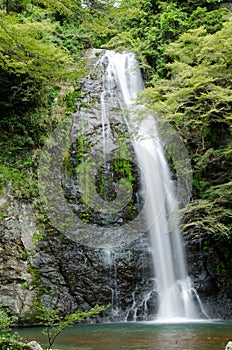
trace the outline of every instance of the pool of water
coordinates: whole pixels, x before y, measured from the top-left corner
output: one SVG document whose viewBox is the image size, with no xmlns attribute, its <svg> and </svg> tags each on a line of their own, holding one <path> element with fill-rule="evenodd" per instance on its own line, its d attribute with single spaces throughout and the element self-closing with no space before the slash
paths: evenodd
<svg viewBox="0 0 232 350">
<path fill-rule="evenodd" d="M 109 324 L 77 325 L 65 330 L 57 339 L 53 347 L 54 349 L 65 350 L 159 350 L 168 350 L 172 349 L 187 350 L 224 350 L 228 341 L 232 339 L 232 322 L 213 321 L 215 322 L 202 322 L 170 324 L 166 323 L 131 323 Z M 26 328 L 18 330 L 20 334 L 29 340 L 36 340 L 47 346 L 46 336 L 41 334 L 41 328 L 35 328 Z"/>
</svg>

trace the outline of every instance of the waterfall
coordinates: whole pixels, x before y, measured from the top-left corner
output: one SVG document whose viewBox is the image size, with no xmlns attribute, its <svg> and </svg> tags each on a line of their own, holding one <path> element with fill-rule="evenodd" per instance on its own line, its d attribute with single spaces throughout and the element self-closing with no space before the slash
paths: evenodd
<svg viewBox="0 0 232 350">
<path fill-rule="evenodd" d="M 140 120 L 140 130 L 134 138 L 133 142 L 139 166 L 142 174 L 142 186 L 146 189 L 145 208 L 145 215 L 149 228 L 151 240 L 153 261 L 155 273 L 155 278 L 158 286 L 159 300 L 159 306 L 157 319 L 174 320 L 179 318 L 184 319 L 193 319 L 199 317 L 194 301 L 196 298 L 196 293 L 193 288 L 191 280 L 187 273 L 185 253 L 183 247 L 182 236 L 180 230 L 169 222 L 170 213 L 178 210 L 178 205 L 176 200 L 175 185 L 171 177 L 170 171 L 165 156 L 164 147 L 160 139 L 158 131 L 157 122 L 153 115 L 146 114 L 142 121 Z M 126 122 L 129 129 L 133 134 L 138 125 L 137 114 L 135 109 L 134 102 L 138 92 L 143 89 L 143 81 L 134 53 L 117 53 L 110 51 L 105 53 L 108 61 L 105 76 L 104 90 L 101 100 L 103 104 L 103 114 L 105 109 L 105 95 L 112 99 L 117 98 L 121 93 L 121 99 L 120 104 L 130 111 Z M 103 130 L 105 130 L 105 116 L 103 116 Z M 116 88 L 121 91 L 115 95 Z"/>
</svg>

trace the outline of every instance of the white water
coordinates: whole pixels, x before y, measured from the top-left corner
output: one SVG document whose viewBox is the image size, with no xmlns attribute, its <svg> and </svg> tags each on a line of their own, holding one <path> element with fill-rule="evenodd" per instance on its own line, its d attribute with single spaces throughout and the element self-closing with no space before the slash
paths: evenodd
<svg viewBox="0 0 232 350">
<path fill-rule="evenodd" d="M 113 318 L 115 318 L 119 317 L 118 300 L 118 293 L 119 295 L 118 289 L 117 272 L 117 268 L 116 257 L 113 251 L 109 250 L 104 250 L 104 264 L 109 267 L 108 280 L 106 280 L 106 287 L 110 289 L 111 291 L 111 298 L 112 314 Z"/>
<path fill-rule="evenodd" d="M 145 205 L 146 213 L 146 219 L 150 228 L 150 232 L 152 245 L 154 266 L 159 295 L 159 307 L 157 319 L 161 321 L 164 320 L 195 319 L 199 317 L 194 302 L 196 298 L 196 293 L 192 286 L 192 283 L 187 273 L 186 262 L 181 233 L 178 228 L 171 228 L 168 218 L 171 212 L 178 209 L 175 198 L 175 189 L 164 153 L 163 145 L 159 138 L 156 122 L 153 115 L 145 115 L 145 119 L 140 123 L 140 130 L 135 137 L 134 146 L 139 164 L 143 174 L 143 181 L 142 186 L 147 189 Z M 139 91 L 143 90 L 143 81 L 134 53 L 116 53 L 111 51 L 106 53 L 108 60 L 108 65 L 106 74 L 106 78 L 108 82 L 108 88 L 111 92 L 115 90 L 115 84 L 120 88 L 124 106 L 131 111 L 127 123 L 130 131 L 134 131 L 138 126 L 138 120 L 136 121 L 134 117 L 135 113 L 134 101 Z"/>
</svg>

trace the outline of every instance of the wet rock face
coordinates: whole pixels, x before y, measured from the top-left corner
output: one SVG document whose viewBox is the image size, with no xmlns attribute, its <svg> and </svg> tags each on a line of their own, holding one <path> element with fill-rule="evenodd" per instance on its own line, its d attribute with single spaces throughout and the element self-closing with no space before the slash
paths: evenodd
<svg viewBox="0 0 232 350">
<path fill-rule="evenodd" d="M 64 312 L 70 312 L 78 308 L 87 310 L 97 304 L 102 305 L 112 304 L 110 308 L 96 320 L 144 320 L 154 315 L 157 304 L 157 297 L 153 275 L 148 235 L 141 236 L 137 226 L 126 232 L 120 229 L 125 224 L 137 216 L 141 202 L 139 191 L 139 174 L 133 162 L 133 149 L 130 143 L 126 141 L 128 132 L 124 117 L 124 112 L 120 103 L 120 93 L 116 84 L 112 83 L 111 88 L 111 93 L 104 92 L 104 75 L 107 64 L 107 58 L 95 57 L 91 63 L 90 75 L 79 82 L 78 91 L 81 96 L 77 102 L 79 110 L 72 116 L 71 145 L 68 158 L 63 166 L 62 183 L 64 196 L 70 207 L 80 221 L 90 227 L 90 233 L 91 237 L 87 245 L 82 245 L 76 240 L 71 240 L 64 234 L 51 227 L 48 220 L 46 224 L 46 238 L 39 243 L 34 263 L 40 274 L 41 294 L 41 299 L 47 307 L 57 306 Z M 111 211 L 98 210 L 97 205 L 100 201 L 108 209 L 117 197 L 117 183 L 125 177 L 130 180 L 132 189 L 130 201 L 119 210 Z M 94 237 L 94 231 L 97 233 L 102 226 L 107 229 L 112 240 L 109 245 L 107 239 L 100 244 L 99 239 Z M 95 194 L 97 199 L 93 201 L 94 188 L 98 188 Z M 96 66 L 96 59 L 102 60 L 100 66 Z M 89 180 L 89 174 L 94 181 Z"/>
<path fill-rule="evenodd" d="M 111 304 L 111 308 L 97 318 L 97 321 L 108 321 L 146 319 L 153 315 L 157 304 L 154 290 L 153 272 L 151 271 L 148 236 L 144 236 L 129 245 L 112 250 L 96 249 L 80 245 L 54 229 L 47 222 L 46 227 L 46 237 L 37 241 L 34 245 L 36 229 L 35 214 L 31 205 L 22 203 L 13 200 L 7 202 L 9 207 L 0 229 L 1 254 L 0 259 L 0 303 L 7 305 L 7 309 L 13 314 L 17 314 L 16 322 L 20 324 L 31 322 L 29 315 L 32 310 L 33 300 L 39 297 L 48 308 L 59 307 L 62 312 L 71 312 L 79 308 L 88 310 L 97 304 L 102 305 Z"/>
<path fill-rule="evenodd" d="M 31 204 L 26 204 L 15 201 L 6 205 L 10 208 L 9 217 L 4 219 L 4 224 L 1 228 L 1 267 L 0 272 L 1 284 L 0 289 L 1 298 L 0 302 L 7 303 L 12 312 L 19 312 L 22 322 L 27 320 L 27 314 L 31 309 L 34 298 L 40 298 L 48 309 L 57 305 L 62 312 L 71 312 L 79 308 L 87 310 L 97 304 L 102 305 L 112 304 L 110 308 L 103 314 L 99 316 L 96 320 L 145 320 L 155 313 L 157 302 L 157 297 L 153 275 L 148 235 L 136 237 L 138 227 L 131 231 L 127 232 L 127 237 L 134 237 L 128 241 L 122 239 L 118 246 L 109 248 L 100 248 L 97 239 L 88 246 L 71 239 L 63 232 L 59 232 L 51 223 L 43 209 L 38 213 Z M 79 110 L 72 116 L 71 143 L 67 163 L 63 164 L 62 183 L 64 196 L 70 207 L 82 222 L 91 225 L 93 231 L 99 227 L 106 227 L 111 231 L 110 235 L 115 238 L 113 243 L 117 243 L 117 230 L 136 216 L 139 210 L 140 200 L 138 190 L 138 174 L 135 166 L 126 156 L 127 151 L 133 155 L 133 151 L 130 144 L 123 141 L 127 130 L 120 104 L 116 97 L 110 104 L 111 96 L 104 96 L 106 102 L 104 106 L 107 110 L 107 120 L 103 121 L 102 113 L 101 94 L 104 84 L 102 77 L 107 63 L 103 59 L 101 67 L 96 69 L 85 79 L 80 82 L 79 91 L 81 96 L 77 103 Z M 98 195 L 105 201 L 110 203 L 117 196 L 117 183 L 126 176 L 131 178 L 132 190 L 131 201 L 120 210 L 115 213 L 106 214 L 93 209 L 82 200 L 84 190 L 80 185 L 83 175 L 79 168 L 88 161 L 88 157 L 102 159 L 103 154 L 102 145 L 104 136 L 107 141 L 104 146 L 112 156 L 107 158 L 105 163 L 98 165 L 97 170 L 93 175 L 98 191 Z M 112 89 L 116 96 L 119 93 L 115 84 Z M 121 157 L 125 163 L 114 161 Z M 121 147 L 117 145 L 121 139 Z M 34 236 L 37 230 L 40 233 Z"/>
<path fill-rule="evenodd" d="M 108 82 L 105 76 L 105 72 L 108 62 L 108 58 L 104 56 L 102 51 L 102 56 L 96 57 L 91 62 L 91 70 L 89 76 L 81 80 L 77 88 L 80 96 L 78 102 L 79 110 L 72 116 L 71 141 L 70 157 L 64 165 L 64 171 L 62 177 L 63 188 L 66 200 L 70 203 L 70 208 L 82 222 L 91 225 L 96 225 L 96 232 L 100 231 L 100 227 L 115 227 L 106 240 L 100 236 L 96 239 L 96 246 L 107 246 L 108 239 L 115 240 L 116 247 L 120 240 L 122 244 L 129 243 L 140 235 L 137 225 L 120 238 L 120 229 L 124 224 L 133 220 L 138 214 L 142 199 L 139 193 L 139 171 L 135 163 L 135 156 L 127 126 L 126 117 L 127 113 L 122 101 L 121 93 L 115 81 Z M 129 188 L 121 186 L 123 180 L 127 181 Z M 114 246 L 114 242 L 108 242 L 109 246 Z M 100 64 L 96 65 L 98 59 Z M 99 240 L 103 240 L 101 245 Z"/>
<path fill-rule="evenodd" d="M 35 259 L 35 264 L 40 272 L 43 289 L 42 301 L 49 307 L 57 305 L 64 312 L 69 312 L 77 308 L 81 308 L 87 310 L 97 304 L 104 305 L 111 304 L 111 308 L 97 319 L 114 321 L 139 318 L 146 319 L 154 310 L 154 303 L 155 293 L 150 293 L 154 288 L 154 282 L 151 277 L 152 271 L 150 271 L 150 258 L 148 253 L 147 240 L 145 237 L 140 239 L 129 246 L 124 247 L 112 250 L 96 249 L 81 246 L 56 232 L 52 232 L 39 246 L 40 250 Z"/>
<path fill-rule="evenodd" d="M 24 322 L 31 307 L 32 301 L 36 294 L 33 288 L 30 287 L 33 285 L 33 277 L 31 274 L 31 265 L 35 247 L 33 240 L 33 235 L 36 231 L 35 217 L 31 205 L 29 204 L 22 203 L 14 199 L 12 195 L 8 195 L 0 199 L 0 204 L 3 209 L 3 216 L 0 225 L 0 304 L 4 304 L 10 313 L 17 314 L 16 322 L 20 324 Z"/>
<path fill-rule="evenodd" d="M 225 256 L 223 252 L 224 249 L 232 249 L 229 242 L 227 242 L 227 247 L 222 247 L 210 237 L 202 237 L 191 239 L 186 236 L 186 245 L 188 261 L 189 273 L 194 283 L 194 285 L 200 297 L 206 311 L 210 318 L 214 318 L 231 319 L 232 313 L 232 278 L 231 261 L 225 260 Z"/>
</svg>

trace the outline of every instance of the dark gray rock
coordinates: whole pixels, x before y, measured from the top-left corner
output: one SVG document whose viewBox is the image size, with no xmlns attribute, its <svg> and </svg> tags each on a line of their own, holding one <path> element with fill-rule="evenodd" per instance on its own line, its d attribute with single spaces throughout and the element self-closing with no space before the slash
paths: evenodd
<svg viewBox="0 0 232 350">
<path fill-rule="evenodd" d="M 230 242 L 227 242 L 227 246 L 226 248 L 222 246 L 210 236 L 204 236 L 192 239 L 191 237 L 186 237 L 186 245 L 188 261 L 189 273 L 194 282 L 194 286 L 208 315 L 212 318 L 231 319 L 232 315 L 232 271 L 230 267 L 231 261 L 226 260 L 223 251 L 225 249 L 231 250 Z"/>
</svg>

